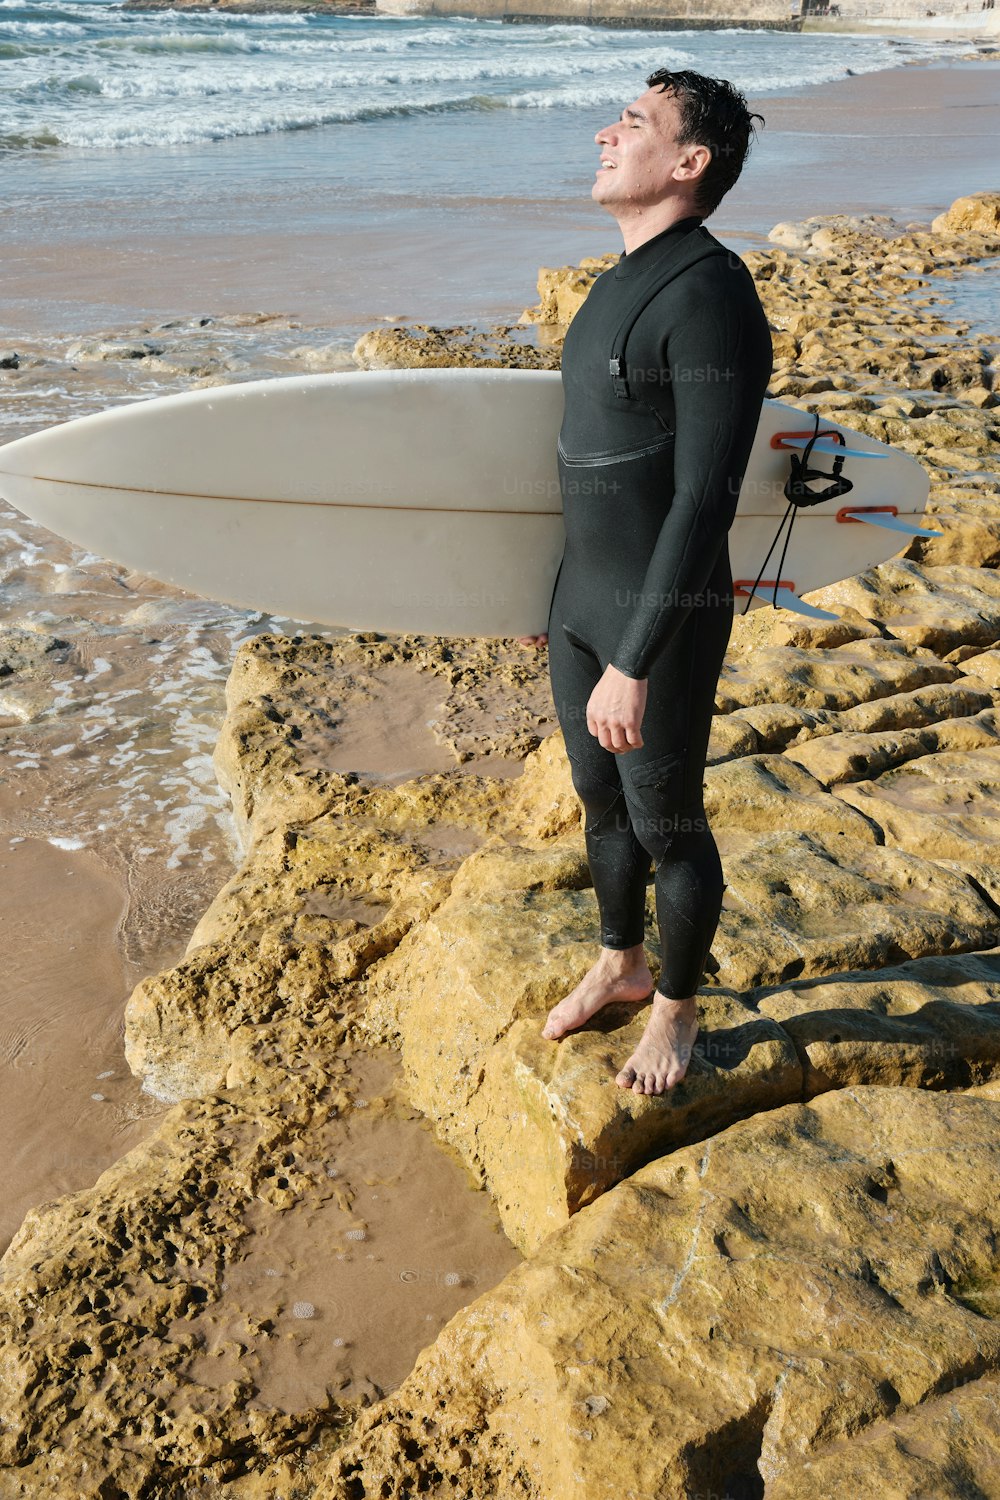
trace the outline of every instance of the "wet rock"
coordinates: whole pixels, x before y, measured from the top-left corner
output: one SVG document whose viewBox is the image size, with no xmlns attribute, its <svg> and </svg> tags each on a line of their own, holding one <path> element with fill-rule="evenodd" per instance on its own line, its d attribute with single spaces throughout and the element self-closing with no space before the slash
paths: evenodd
<svg viewBox="0 0 1000 1500">
<path fill-rule="evenodd" d="M 0 628 L 0 679 L 16 674 L 29 673 L 40 666 L 49 654 L 56 651 L 68 649 L 68 643 L 37 626 L 17 624 Z"/>
<path fill-rule="evenodd" d="M 193 1472 L 222 1478 L 256 1457 L 296 1441 L 305 1444 L 323 1421 L 337 1421 L 337 1405 L 318 1387 L 306 1409 L 288 1413 L 255 1401 L 255 1389 L 275 1326 L 278 1295 L 268 1308 L 241 1307 L 225 1292 L 226 1270 L 246 1248 L 250 1233 L 271 1230 L 287 1206 L 274 1191 L 273 1162 L 299 1150 L 329 1110 L 285 1097 L 283 1110 L 270 1101 L 220 1099 L 180 1107 L 165 1118 L 156 1136 L 104 1173 L 94 1188 L 31 1211 L 4 1257 L 0 1313 L 7 1335 L 0 1350 L 0 1379 L 5 1413 L 0 1452 L 6 1494 L 88 1495 L 112 1491 L 132 1499 L 156 1482 Z M 309 1161 L 306 1173 L 292 1173 L 296 1196 L 320 1197 L 333 1191 Z M 203 1360 L 205 1344 L 215 1348 L 215 1359 Z M 36 1401 L 39 1387 L 47 1392 L 43 1407 Z"/>
<path fill-rule="evenodd" d="M 66 358 L 70 361 L 101 361 L 146 359 L 164 354 L 167 345 L 153 341 L 136 342 L 112 340 L 78 340 L 71 344 L 66 351 Z"/>
<path fill-rule="evenodd" d="M 595 1500 L 621 1495 L 623 1472 L 637 1493 L 677 1500 L 694 1494 L 760 1492 L 761 1480 L 789 1496 L 820 1491 L 796 1486 L 805 1469 L 833 1455 L 823 1472 L 839 1476 L 835 1457 L 867 1433 L 886 1444 L 885 1424 L 899 1424 L 972 1374 L 988 1393 L 1000 1364 L 1000 1339 L 990 1315 L 1000 1284 L 996 1247 L 1000 1226 L 993 1182 L 1000 1163 L 1000 1106 L 990 1093 L 949 1095 L 904 1087 L 839 1090 L 735 1123 L 704 1143 L 685 1147 L 644 1167 L 575 1217 L 497 1287 L 453 1318 L 398 1390 L 360 1416 L 352 1437 L 324 1466 L 318 1496 L 341 1500 L 358 1491 L 400 1493 L 440 1482 L 456 1497 L 494 1493 L 514 1473 L 521 1500 L 545 1500 L 582 1491 Z M 978 1472 L 990 1486 L 983 1447 L 994 1417 L 984 1412 L 973 1434 L 942 1432 L 920 1454 L 893 1458 L 895 1469 L 915 1468 L 935 1495 L 950 1451 L 979 1452 Z"/>
<path fill-rule="evenodd" d="M 514 367 L 558 369 L 558 351 L 504 337 L 502 331 L 492 333 L 469 326 L 446 328 L 415 324 L 407 329 L 374 329 L 360 336 L 353 348 L 352 357 L 355 364 L 363 369 L 423 368 L 476 366 L 502 368 Z"/>
<path fill-rule="evenodd" d="M 981 233 L 1000 239 L 1000 192 L 981 192 L 956 199 L 946 211 L 931 221 L 931 229 L 936 233 L 956 234 Z"/>
</svg>

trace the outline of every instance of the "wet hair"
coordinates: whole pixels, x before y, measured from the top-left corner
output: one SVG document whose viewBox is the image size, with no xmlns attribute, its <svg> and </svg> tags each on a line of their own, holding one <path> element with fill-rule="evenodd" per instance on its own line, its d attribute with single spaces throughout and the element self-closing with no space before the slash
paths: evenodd
<svg viewBox="0 0 1000 1500">
<path fill-rule="evenodd" d="M 737 180 L 749 153 L 754 120 L 766 123 L 761 115 L 749 112 L 744 94 L 727 81 L 688 70 L 676 71 L 659 69 L 646 78 L 647 87 L 662 86 L 663 91 L 674 96 L 679 106 L 680 120 L 676 138 L 678 145 L 704 145 L 711 150 L 711 159 L 697 183 L 694 208 L 703 218 L 712 213 Z"/>
</svg>

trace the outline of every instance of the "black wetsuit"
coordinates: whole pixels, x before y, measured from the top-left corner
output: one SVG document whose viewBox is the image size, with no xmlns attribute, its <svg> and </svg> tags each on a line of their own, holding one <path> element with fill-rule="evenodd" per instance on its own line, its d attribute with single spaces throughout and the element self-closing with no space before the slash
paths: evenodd
<svg viewBox="0 0 1000 1500">
<path fill-rule="evenodd" d="M 692 217 L 646 241 L 597 278 L 566 334 L 562 359 L 565 411 L 557 452 L 567 540 L 551 603 L 548 627 L 551 684 L 576 789 L 584 805 L 587 852 L 601 917 L 601 944 L 613 949 L 643 942 L 645 887 L 653 860 L 662 964 L 658 990 L 674 999 L 697 991 L 719 919 L 724 884 L 720 856 L 703 808 L 703 779 L 716 687 L 732 625 L 734 599 L 727 538 L 773 365 L 769 327 L 748 268 Z M 608 663 L 649 685 L 640 747 L 618 754 L 603 748 L 587 728 L 586 703 Z"/>
</svg>

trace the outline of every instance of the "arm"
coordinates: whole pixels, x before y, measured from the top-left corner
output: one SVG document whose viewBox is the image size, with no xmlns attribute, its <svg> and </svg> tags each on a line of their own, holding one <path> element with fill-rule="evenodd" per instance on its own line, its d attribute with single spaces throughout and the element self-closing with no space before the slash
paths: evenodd
<svg viewBox="0 0 1000 1500">
<path fill-rule="evenodd" d="M 740 490 L 772 368 L 772 347 L 768 325 L 748 270 L 721 258 L 697 268 L 686 291 L 687 312 L 662 335 L 659 360 L 675 402 L 674 495 L 648 565 L 639 603 L 627 619 L 610 665 L 626 677 L 644 681 L 653 662 L 681 627 L 707 581 L 736 512 Z"/>
</svg>

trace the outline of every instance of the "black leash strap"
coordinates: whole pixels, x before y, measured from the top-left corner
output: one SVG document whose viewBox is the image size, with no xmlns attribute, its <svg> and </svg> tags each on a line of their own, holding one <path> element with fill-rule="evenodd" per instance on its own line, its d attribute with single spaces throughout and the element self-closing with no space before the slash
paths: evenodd
<svg viewBox="0 0 1000 1500">
<path fill-rule="evenodd" d="M 784 487 L 788 506 L 741 613 L 746 614 L 767 562 L 787 520 L 789 524 L 776 575 L 776 588 L 772 592 L 771 605 L 776 608 L 775 592 L 782 575 L 782 570 L 795 516 L 800 506 L 811 506 L 847 493 L 853 489 L 852 482 L 842 477 L 844 455 L 836 455 L 833 460 L 832 473 L 808 467 L 814 443 L 819 435 L 820 420 L 818 412 L 814 414 L 814 430 L 800 456 L 792 450 L 789 455 L 791 468 Z M 817 479 L 826 479 L 832 481 L 818 493 L 808 487 Z M 826 434 L 844 446 L 845 440 L 842 433 L 832 430 Z"/>
</svg>

